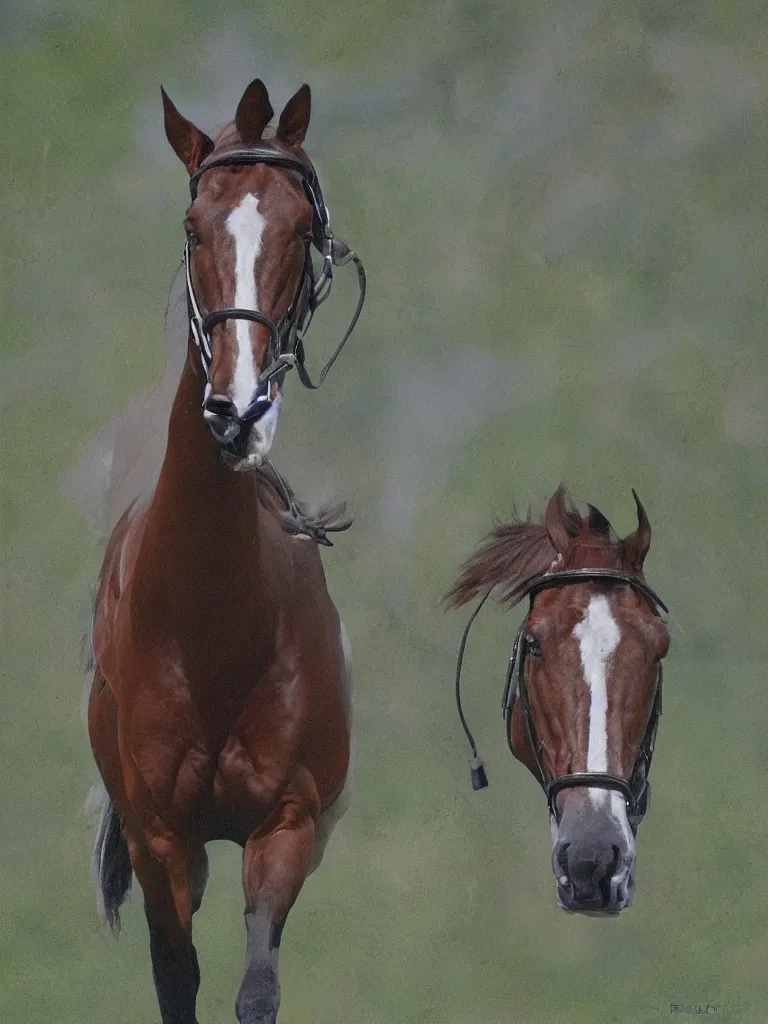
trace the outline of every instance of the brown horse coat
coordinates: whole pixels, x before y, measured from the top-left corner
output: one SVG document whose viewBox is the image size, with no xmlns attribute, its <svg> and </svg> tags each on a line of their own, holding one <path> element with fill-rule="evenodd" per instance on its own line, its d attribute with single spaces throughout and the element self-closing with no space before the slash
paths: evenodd
<svg viewBox="0 0 768 1024">
<path fill-rule="evenodd" d="M 194 1024 L 199 972 L 192 937 L 192 914 L 200 905 L 207 875 L 205 843 L 225 838 L 241 845 L 248 940 L 245 975 L 236 1006 L 241 1022 L 274 1021 L 278 1005 L 277 956 L 283 924 L 308 872 L 318 863 L 331 827 L 345 809 L 351 745 L 351 674 L 345 633 L 330 597 L 315 540 L 286 529 L 282 499 L 261 471 L 233 472 L 203 416 L 201 401 L 214 375 L 219 389 L 250 359 L 256 379 L 266 357 L 263 327 L 220 323 L 213 332 L 214 359 L 208 384 L 191 336 L 169 419 L 168 438 L 155 488 L 131 500 L 108 540 L 96 597 L 93 630 L 94 677 L 87 711 L 92 749 L 109 797 L 97 842 L 96 865 L 106 917 L 115 927 L 133 869 L 144 891 L 155 983 L 164 1024 Z M 229 210 L 260 210 L 256 223 L 266 240 L 252 249 L 260 311 L 277 322 L 291 298 L 303 266 L 309 206 L 290 171 L 270 166 L 226 167 L 206 173 L 187 216 L 198 218 L 201 252 L 192 256 L 196 288 L 210 309 L 241 270 L 241 251 L 231 244 Z M 218 133 L 226 146 L 258 139 L 273 111 L 258 79 L 245 91 L 235 122 Z M 167 135 L 191 174 L 215 144 L 181 116 L 164 95 Z M 274 144 L 299 154 L 309 118 L 309 89 L 303 86 L 284 109 Z M 248 424 L 256 440 L 247 450 L 247 468 L 260 463 L 272 439 Z M 279 410 L 280 384 L 270 390 L 275 412 Z"/>
</svg>

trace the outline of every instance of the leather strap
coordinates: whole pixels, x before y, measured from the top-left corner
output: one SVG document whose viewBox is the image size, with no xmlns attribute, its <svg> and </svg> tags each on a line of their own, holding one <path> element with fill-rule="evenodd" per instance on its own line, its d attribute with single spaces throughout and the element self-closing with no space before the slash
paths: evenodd
<svg viewBox="0 0 768 1024">
<path fill-rule="evenodd" d="M 580 582 L 598 581 L 602 580 L 625 583 L 645 598 L 656 615 L 659 608 L 668 614 L 668 608 L 647 583 L 640 577 L 632 573 L 606 568 L 576 568 L 545 574 L 536 578 L 519 596 L 523 597 L 526 593 L 533 598 L 544 589 L 569 583 Z"/>
<path fill-rule="evenodd" d="M 196 200 L 200 178 L 204 173 L 217 167 L 239 165 L 253 165 L 264 163 L 296 171 L 313 184 L 318 180 L 311 164 L 297 156 L 268 145 L 258 145 L 250 147 L 234 149 L 211 157 L 204 161 L 190 178 L 189 185 L 192 200 Z"/>
</svg>

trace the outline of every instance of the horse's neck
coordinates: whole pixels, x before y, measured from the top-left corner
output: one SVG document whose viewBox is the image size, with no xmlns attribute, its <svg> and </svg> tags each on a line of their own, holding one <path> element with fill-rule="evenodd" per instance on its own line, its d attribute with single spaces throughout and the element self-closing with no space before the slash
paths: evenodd
<svg viewBox="0 0 768 1024">
<path fill-rule="evenodd" d="M 198 595 L 202 608 L 209 609 L 219 603 L 230 608 L 242 608 L 243 614 L 251 616 L 259 610 L 254 605 L 263 586 L 264 561 L 261 543 L 265 512 L 259 500 L 254 474 L 235 472 L 224 464 L 205 422 L 201 408 L 203 385 L 187 357 L 171 413 L 167 449 L 156 490 L 148 510 L 140 559 L 143 581 L 150 586 L 153 572 L 165 594 L 174 594 L 174 600 Z"/>
</svg>

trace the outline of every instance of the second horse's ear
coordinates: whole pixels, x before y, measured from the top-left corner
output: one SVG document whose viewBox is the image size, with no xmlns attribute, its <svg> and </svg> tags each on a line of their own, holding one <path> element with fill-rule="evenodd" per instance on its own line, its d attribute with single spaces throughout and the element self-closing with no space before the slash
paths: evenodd
<svg viewBox="0 0 768 1024">
<path fill-rule="evenodd" d="M 176 154 L 185 166 L 190 175 L 195 173 L 204 159 L 214 149 L 214 143 L 207 135 L 180 114 L 162 87 L 161 88 L 163 102 L 165 130 L 168 141 Z"/>
<path fill-rule="evenodd" d="M 550 541 L 558 554 L 565 557 L 573 538 L 579 534 L 580 518 L 578 514 L 569 503 L 565 486 L 561 484 L 549 500 L 544 518 L 544 522 Z"/>
<path fill-rule="evenodd" d="M 650 547 L 651 539 L 651 526 L 644 508 L 633 488 L 632 493 L 636 504 L 638 525 L 636 530 L 625 538 L 623 542 L 626 557 L 631 569 L 637 572 L 642 572 L 644 561 Z"/>
<path fill-rule="evenodd" d="M 276 133 L 276 139 L 292 147 L 300 147 L 305 139 L 309 124 L 311 113 L 311 94 L 310 87 L 305 83 L 286 104 L 280 116 L 279 123 Z"/>
</svg>

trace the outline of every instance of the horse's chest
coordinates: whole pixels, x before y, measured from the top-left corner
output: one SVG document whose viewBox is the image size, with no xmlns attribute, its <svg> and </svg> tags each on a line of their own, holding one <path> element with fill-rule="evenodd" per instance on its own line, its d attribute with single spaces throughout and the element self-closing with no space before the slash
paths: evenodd
<svg viewBox="0 0 768 1024">
<path fill-rule="evenodd" d="M 168 825 L 174 825 L 183 820 L 199 820 L 209 806 L 216 766 L 216 758 L 206 749 L 201 736 L 191 729 L 185 729 L 183 735 L 166 731 L 159 731 L 123 736 L 124 762 L 128 767 L 128 776 L 135 774 L 137 795 L 143 790 L 147 791 L 154 806 Z"/>
<path fill-rule="evenodd" d="M 233 723 L 237 718 L 238 702 L 218 701 L 215 707 L 201 709 L 191 693 L 159 687 L 134 706 L 123 735 L 128 737 L 129 759 L 136 767 L 141 788 L 146 788 L 161 817 L 171 828 L 196 832 L 206 838 L 235 838 L 257 826 L 270 813 L 285 787 L 294 750 L 284 747 L 278 755 L 266 736 L 260 742 L 244 744 Z"/>
</svg>

